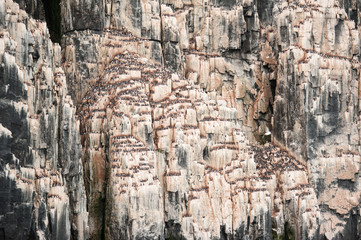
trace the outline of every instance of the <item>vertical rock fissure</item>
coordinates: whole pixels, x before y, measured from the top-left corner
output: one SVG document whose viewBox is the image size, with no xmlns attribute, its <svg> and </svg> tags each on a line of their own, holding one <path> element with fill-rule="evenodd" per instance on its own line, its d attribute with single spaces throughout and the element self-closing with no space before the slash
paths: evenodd
<svg viewBox="0 0 361 240">
<path fill-rule="evenodd" d="M 102 239 L 106 239 L 106 230 L 107 204 L 107 200 L 108 188 L 109 180 L 111 172 L 109 154 L 110 154 L 109 147 L 109 137 L 107 134 L 106 138 L 105 149 L 105 172 L 104 189 L 104 193 L 103 202 L 102 207 L 103 205 L 102 213 L 103 211 L 102 222 L 101 237 Z"/>
<path fill-rule="evenodd" d="M 164 37 L 163 23 L 162 14 L 162 7 L 161 9 L 162 5 L 161 0 L 157 1 L 159 2 L 159 9 L 160 23 L 161 27 L 160 25 L 161 34 L 160 39 L 162 51 L 162 59 L 163 57 L 162 64 L 164 68 L 166 65 L 165 60 L 166 62 L 165 58 L 165 54 Z"/>
<path fill-rule="evenodd" d="M 162 66 L 164 67 L 166 66 L 165 59 L 165 55 L 164 36 L 163 24 L 162 13 L 162 4 L 161 0 L 158 0 L 159 8 L 160 26 L 161 24 L 160 28 L 161 34 L 160 39 L 162 54 Z M 162 192 L 163 206 L 163 212 L 166 213 L 165 205 L 166 205 L 165 199 L 166 195 L 165 189 L 164 187 Z M 162 185 L 165 186 L 166 186 L 166 182 L 164 178 L 162 178 L 163 182 Z M 164 236 L 166 236 L 167 230 L 166 226 L 165 228 L 164 226 Z M 154 117 L 152 117 L 152 118 L 153 130 L 154 128 Z M 157 148 L 156 141 L 154 141 L 154 147 Z M 164 218 L 164 222 L 165 224 L 165 220 Z"/>
<path fill-rule="evenodd" d="M 60 43 L 61 39 L 61 13 L 60 0 L 42 0 L 44 7 L 46 20 L 50 35 L 50 37 L 53 42 Z"/>
</svg>

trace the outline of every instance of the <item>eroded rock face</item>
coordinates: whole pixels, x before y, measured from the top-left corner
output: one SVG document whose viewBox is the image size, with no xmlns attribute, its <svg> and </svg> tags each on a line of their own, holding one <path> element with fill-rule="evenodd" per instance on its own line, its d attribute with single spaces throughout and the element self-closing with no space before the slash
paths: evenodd
<svg viewBox="0 0 361 240">
<path fill-rule="evenodd" d="M 359 103 L 359 2 L 348 0 L 341 1 L 317 0 L 288 1 L 280 0 L 254 1 L 126 0 L 78 1 L 61 0 L 62 30 L 62 48 L 51 43 L 45 24 L 30 18 L 10 0 L 0 2 L 1 32 L 1 87 L 0 144 L 2 201 L 6 207 L 0 210 L 0 238 L 20 237 L 55 238 L 166 239 L 170 238 L 199 239 L 266 239 L 279 238 L 312 239 L 359 239 L 360 168 Z M 17 1 L 33 16 L 44 11 L 41 7 L 28 9 L 43 1 Z"/>
<path fill-rule="evenodd" d="M 25 239 L 29 238 L 40 239 L 68 239 L 72 236 L 81 239 L 86 237 L 88 223 L 87 218 L 85 193 L 81 161 L 81 149 L 78 122 L 75 118 L 75 108 L 71 99 L 67 94 L 65 75 L 61 67 L 61 48 L 50 41 L 49 34 L 45 23 L 29 18 L 25 11 L 19 9 L 19 5 L 10 1 L 0 1 L 1 28 L 0 51 L 0 137 L 1 141 L 0 162 L 0 187 L 1 191 L 0 234 L 0 239 Z"/>
<path fill-rule="evenodd" d="M 359 104 L 359 31 L 354 23 L 337 1 L 303 2 L 284 4 L 279 16 L 279 59 L 277 93 L 275 101 L 274 127 L 275 139 L 293 152 L 300 159 L 306 160 L 310 170 L 310 179 L 317 191 L 321 213 L 321 223 L 320 232 L 330 239 L 334 238 L 347 227 L 354 211 L 359 201 L 358 177 L 359 173 Z M 342 233 L 347 238 L 358 238 L 355 230 Z"/>
<path fill-rule="evenodd" d="M 272 218 L 274 222 L 273 228 L 281 236 L 286 221 L 291 222 L 308 233 L 296 233 L 296 236 L 316 237 L 319 218 L 319 213 L 315 191 L 308 182 L 306 166 L 297 161 L 275 147 L 263 148 L 251 147 L 237 118 L 237 112 L 227 100 L 214 93 L 208 95 L 194 80 L 184 78 L 178 74 L 162 68 L 161 64 L 138 56 L 137 47 L 147 44 L 148 40 L 136 37 L 125 30 L 108 29 L 103 36 L 104 46 L 100 49 L 111 61 L 105 66 L 102 76 L 85 96 L 79 109 L 83 149 L 83 161 L 89 188 L 89 212 L 94 224 L 89 227 L 95 239 L 103 233 L 110 238 L 166 238 L 173 237 L 209 239 L 255 237 L 272 238 Z"/>
<path fill-rule="evenodd" d="M 102 30 L 109 28 L 120 29 L 124 27 L 136 37 L 145 40 L 145 46 L 137 46 L 139 55 L 149 58 L 193 81 L 208 92 L 214 92 L 231 102 L 233 107 L 237 109 L 238 120 L 243 122 L 242 127 L 250 139 L 261 139 L 267 128 L 271 130 L 271 117 L 273 97 L 269 79 L 276 80 L 277 73 L 275 66 L 277 62 L 274 55 L 259 57 L 260 47 L 259 43 L 260 25 L 256 4 L 251 1 L 244 3 L 231 1 L 227 2 L 221 1 L 210 2 L 206 1 L 160 1 L 108 1 L 104 10 L 105 20 Z M 70 69 L 65 69 L 69 85 L 74 86 L 75 92 L 71 93 L 77 103 L 81 101 L 89 87 L 101 74 L 102 69 L 106 63 L 99 47 L 105 44 L 102 33 L 94 31 L 82 31 L 78 31 L 65 35 L 64 40 L 67 48 L 65 58 Z M 64 21 L 65 29 L 71 28 L 69 21 L 72 17 L 72 7 L 68 6 L 64 10 L 67 15 Z M 80 21 L 90 21 L 85 13 Z M 269 52 L 273 46 L 267 45 L 265 50 Z M 85 9 L 94 9 L 88 4 Z M 269 37 L 274 42 L 274 34 Z"/>
</svg>

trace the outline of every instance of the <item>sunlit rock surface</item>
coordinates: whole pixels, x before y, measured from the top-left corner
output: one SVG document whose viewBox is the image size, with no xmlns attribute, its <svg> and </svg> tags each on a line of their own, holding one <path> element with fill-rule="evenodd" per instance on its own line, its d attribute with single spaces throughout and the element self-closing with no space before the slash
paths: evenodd
<svg viewBox="0 0 361 240">
<path fill-rule="evenodd" d="M 80 105 L 78 114 L 82 122 L 81 127 L 84 169 L 89 180 L 90 192 L 89 201 L 90 217 L 97 223 L 91 226 L 91 232 L 97 237 L 105 230 L 105 236 L 111 238 L 166 238 L 170 236 L 187 238 L 216 239 L 224 237 L 242 238 L 246 236 L 262 236 L 267 239 L 272 238 L 272 218 L 276 232 L 282 234 L 285 222 L 289 221 L 303 229 L 307 229 L 306 236 L 313 237 L 316 233 L 320 214 L 314 189 L 308 182 L 307 167 L 276 147 L 252 147 L 241 129 L 242 124 L 237 118 L 237 111 L 230 102 L 214 93 L 207 93 L 195 82 L 163 68 L 160 64 L 137 55 L 136 46 L 141 46 L 145 40 L 136 37 L 124 30 L 108 29 L 103 36 L 105 44 L 102 49 L 111 60 L 105 67 L 101 76 L 92 89 L 88 91 Z M 99 210 L 99 202 L 104 210 Z"/>
<path fill-rule="evenodd" d="M 1 183 L 0 238 L 11 239 L 35 238 L 80 239 L 313 239 L 360 239 L 360 162 L 359 61 L 360 57 L 359 2 L 352 0 L 269 0 L 265 1 L 245 0 L 141 0 L 16 1 L 0 0 L 0 58 L 0 137 Z M 60 5 L 60 16 L 51 16 Z M 50 40 L 58 41 L 61 35 L 61 47 Z"/>
<path fill-rule="evenodd" d="M 0 1 L 0 27 L 1 31 L 0 46 L 0 161 L 0 239 L 68 239 L 72 236 L 81 239 L 86 238 L 88 224 L 86 206 L 86 201 L 81 160 L 81 150 L 79 130 L 79 122 L 75 116 L 76 110 L 70 97 L 67 93 L 65 74 L 61 67 L 61 49 L 59 45 L 51 42 L 46 24 L 28 17 L 25 11 L 19 9 L 19 5 L 10 1 Z"/>
</svg>

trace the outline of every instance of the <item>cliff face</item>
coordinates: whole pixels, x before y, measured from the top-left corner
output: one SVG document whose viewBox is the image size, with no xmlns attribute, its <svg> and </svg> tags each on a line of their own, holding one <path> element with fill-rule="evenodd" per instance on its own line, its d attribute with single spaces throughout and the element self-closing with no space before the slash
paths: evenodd
<svg viewBox="0 0 361 240">
<path fill-rule="evenodd" d="M 0 238 L 51 238 L 166 239 L 170 238 L 201 239 L 281 239 L 285 238 L 308 239 L 359 239 L 360 214 L 359 209 L 360 194 L 359 77 L 360 39 L 358 2 L 350 0 L 293 1 L 273 0 L 262 1 L 174 0 L 101 0 L 60 1 L 61 24 L 51 13 L 56 11 L 59 1 L 4 1 L 0 2 L 1 58 L 0 113 L 1 206 L 7 206 L 0 210 Z M 53 41 L 62 32 L 61 46 L 52 43 L 44 19 L 46 19 Z"/>
<path fill-rule="evenodd" d="M 0 114 L 0 137 L 1 141 L 0 150 L 0 189 L 1 194 L 0 203 L 0 239 L 24 239 L 29 238 L 50 239 L 67 239 L 71 236 L 83 238 L 88 225 L 86 207 L 86 201 L 81 160 L 81 149 L 79 131 L 79 123 L 75 117 L 76 109 L 69 95 L 64 72 L 61 66 L 61 49 L 59 45 L 51 42 L 46 24 L 28 17 L 25 11 L 19 9 L 19 5 L 9 1 L 0 1 L 1 31 L 0 46 Z"/>
<path fill-rule="evenodd" d="M 359 69 L 360 45 L 358 21 L 358 10 L 356 2 L 346 1 L 342 2 L 322 1 L 309 5 L 303 3 L 291 4 L 282 8 L 279 24 L 280 40 L 277 94 L 274 105 L 275 106 L 274 125 L 275 140 L 289 149 L 301 159 L 306 160 L 310 171 L 309 177 L 318 195 L 318 201 L 321 211 L 321 221 L 320 232 L 325 234 L 327 238 L 343 238 L 340 232 L 353 238 L 357 238 L 358 232 L 350 226 L 358 224 L 357 211 L 357 206 L 360 199 L 359 190 L 359 156 L 360 147 L 359 118 L 360 114 L 359 103 Z"/>
</svg>

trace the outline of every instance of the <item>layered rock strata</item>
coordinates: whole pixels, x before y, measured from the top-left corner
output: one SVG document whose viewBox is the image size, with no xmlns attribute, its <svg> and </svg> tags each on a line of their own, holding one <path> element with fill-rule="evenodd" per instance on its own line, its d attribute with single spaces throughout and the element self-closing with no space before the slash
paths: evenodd
<svg viewBox="0 0 361 240">
<path fill-rule="evenodd" d="M 199 239 L 284 239 L 359 239 L 359 204 L 360 139 L 359 132 L 359 2 L 351 0 L 254 1 L 182 0 L 73 1 L 61 0 L 62 30 L 62 47 L 52 44 L 45 24 L 30 18 L 10 0 L 0 2 L 1 56 L 2 72 L 0 129 L 2 145 L 0 145 L 2 201 L 5 207 L 0 214 L 0 238 L 63 238 L 168 239 L 172 238 Z M 42 1 L 17 1 L 34 17 L 42 19 L 50 14 Z M 59 26 L 53 23 L 47 18 L 49 26 Z"/>
<path fill-rule="evenodd" d="M 79 123 L 75 116 L 76 111 L 71 98 L 67 93 L 67 86 L 64 72 L 61 67 L 61 50 L 60 46 L 51 42 L 49 38 L 49 33 L 45 23 L 29 18 L 25 11 L 19 9 L 19 5 L 10 1 L 0 1 L 0 97 L 0 194 L 0 239 L 68 239 L 72 236 L 80 239 L 85 238 L 88 226 L 86 206 L 86 201 L 81 160 L 81 150 L 79 130 Z"/>
<path fill-rule="evenodd" d="M 273 134 L 272 139 L 275 143 L 288 149 L 310 171 L 307 175 L 316 191 L 321 209 L 320 234 L 329 237 L 337 237 L 337 232 L 342 232 L 354 217 L 355 208 L 358 204 L 357 184 L 358 168 L 358 79 L 359 33 L 357 29 L 356 6 L 347 1 L 339 3 L 335 1 L 293 1 L 287 2 L 279 1 L 255 2 L 165 1 L 160 3 L 152 1 L 119 3 L 110 1 L 104 11 L 105 20 L 97 31 L 102 28 L 119 29 L 127 28 L 131 33 L 132 48 L 127 50 L 161 64 L 200 87 L 211 99 L 215 97 L 226 101 L 227 106 L 237 110 L 234 120 L 252 142 L 256 139 L 263 141 L 267 140 L 265 133 L 271 130 Z M 109 56 L 115 56 L 99 46 L 107 45 L 107 37 L 102 33 L 88 31 L 65 37 L 75 43 L 77 39 L 86 38 L 92 56 L 87 57 L 88 51 L 83 51 L 79 40 L 73 51 L 84 53 L 79 59 L 87 58 L 90 63 L 78 65 L 74 60 L 71 69 L 82 69 L 83 74 L 68 78 L 71 84 L 84 86 L 84 82 L 90 86 L 98 77 L 102 78 L 102 72 L 106 67 Z M 332 197 L 342 187 L 342 199 L 349 201 L 342 216 L 333 202 L 331 209 L 327 197 L 337 202 L 340 197 Z M 89 71 L 96 58 L 101 67 L 94 72 Z M 343 168 L 355 170 L 349 177 L 344 176 Z M 81 99 L 86 91 L 85 87 L 82 93 L 78 90 L 76 99 Z M 290 224 L 303 236 L 300 225 Z M 334 222 L 333 218 L 339 219 L 335 227 L 330 227 L 330 221 Z M 333 169 L 324 170 L 327 161 L 331 163 Z M 110 47 L 119 46 L 114 42 Z M 98 47 L 91 48 L 91 44 Z"/>
<path fill-rule="evenodd" d="M 206 92 L 214 92 L 225 98 L 229 98 L 233 105 L 237 110 L 238 120 L 243 122 L 243 127 L 248 137 L 260 139 L 267 130 L 271 128 L 272 91 L 269 79 L 275 80 L 277 75 L 275 70 L 277 61 L 273 57 L 264 61 L 259 57 L 260 47 L 258 43 L 260 36 L 260 24 L 255 3 L 251 1 L 243 4 L 239 2 L 225 5 L 206 1 L 167 1 L 163 2 L 155 1 L 146 1 L 142 2 L 134 1 L 108 1 L 103 8 L 93 8 L 89 5 L 64 4 L 66 15 L 64 19 L 65 32 L 70 32 L 63 39 L 67 48 L 65 57 L 69 70 L 65 69 L 68 81 L 72 88 L 72 95 L 78 104 L 91 84 L 101 75 L 100 64 L 104 67 L 106 57 L 102 54 L 100 46 L 105 44 L 103 37 L 103 31 L 108 28 L 120 29 L 125 28 L 134 36 L 143 40 L 137 51 L 140 56 L 150 58 L 200 85 Z M 106 19 L 99 26 L 94 24 L 85 30 L 73 24 L 74 14 L 77 10 L 85 13 L 77 21 L 91 23 L 95 21 L 94 17 L 100 15 Z M 90 16 L 84 8 L 98 11 Z M 268 52 L 272 46 L 266 46 Z"/>
<path fill-rule="evenodd" d="M 351 19 L 352 15 L 347 15 L 348 9 L 348 1 L 343 2 L 345 9 L 336 1 L 318 1 L 306 2 L 301 1 L 282 5 L 278 24 L 279 44 L 277 95 L 275 99 L 274 124 L 274 140 L 289 149 L 300 159 L 306 160 L 310 171 L 310 179 L 317 193 L 321 213 L 320 232 L 325 234 L 328 239 L 341 238 L 357 238 L 357 231 L 350 226 L 359 224 L 356 215 L 360 199 L 359 190 L 359 154 L 360 150 L 359 119 L 359 82 L 360 36 L 357 24 L 357 19 Z"/>
<path fill-rule="evenodd" d="M 82 142 L 84 147 L 83 160 L 89 186 L 89 202 L 90 216 L 95 222 L 91 229 L 96 239 L 104 232 L 106 238 L 167 238 L 172 237 L 185 238 L 218 239 L 223 237 L 236 238 L 262 236 L 267 239 L 272 237 L 272 218 L 275 232 L 281 235 L 286 221 L 291 221 L 308 233 L 297 233 L 297 236 L 315 236 L 319 219 L 319 213 L 315 191 L 308 182 L 306 166 L 274 147 L 264 149 L 250 146 L 248 141 L 241 129 L 236 110 L 226 100 L 214 94 L 207 94 L 192 80 L 183 78 L 177 74 L 162 68 L 160 64 L 141 57 L 135 52 L 143 40 L 123 30 L 110 29 L 105 32 L 104 39 L 105 45 L 102 50 L 111 59 L 104 69 L 103 74 L 93 87 L 85 96 L 80 108 Z M 282 189 L 283 194 L 276 193 Z"/>
</svg>

